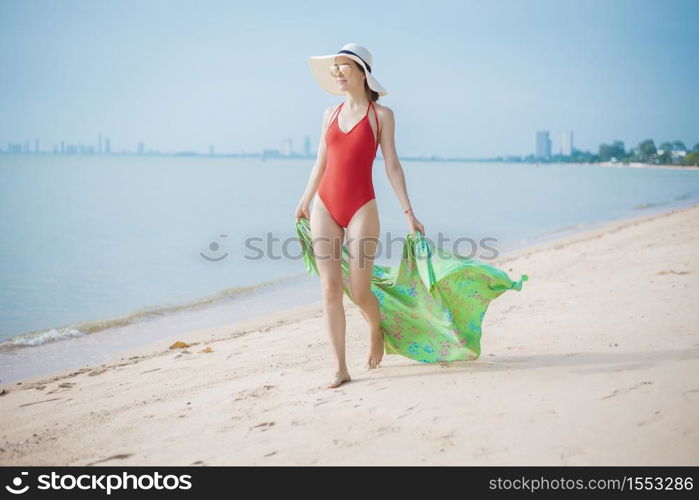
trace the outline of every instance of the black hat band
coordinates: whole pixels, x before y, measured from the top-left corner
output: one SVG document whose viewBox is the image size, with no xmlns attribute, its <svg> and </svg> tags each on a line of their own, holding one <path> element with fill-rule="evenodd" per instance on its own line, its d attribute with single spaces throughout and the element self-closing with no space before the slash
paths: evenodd
<svg viewBox="0 0 699 500">
<path fill-rule="evenodd" d="M 353 55 L 359 58 L 364 64 L 369 72 L 371 73 L 371 68 L 369 64 L 362 58 L 355 53 L 351 51 L 347 50 L 341 50 L 337 52 L 339 53 L 338 54 L 344 53 Z"/>
</svg>

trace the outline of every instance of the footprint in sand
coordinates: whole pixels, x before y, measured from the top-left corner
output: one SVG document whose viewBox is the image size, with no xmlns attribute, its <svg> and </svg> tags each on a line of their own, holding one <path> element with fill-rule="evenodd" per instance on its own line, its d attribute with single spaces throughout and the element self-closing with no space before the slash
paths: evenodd
<svg viewBox="0 0 699 500">
<path fill-rule="evenodd" d="M 259 387 L 251 389 L 240 391 L 236 393 L 237 397 L 233 401 L 244 400 L 254 398 L 258 398 L 262 397 L 275 387 L 274 385 L 264 385 Z"/>
<path fill-rule="evenodd" d="M 690 390 L 684 391 L 682 394 L 684 398 L 692 402 L 699 402 L 699 389 L 692 389 Z"/>
<path fill-rule="evenodd" d="M 606 396 L 604 396 L 600 399 L 604 399 L 611 398 L 621 393 L 630 391 L 638 388 L 644 385 L 649 385 L 654 383 L 651 381 L 644 381 L 631 387 L 626 389 L 618 389 L 613 391 L 613 393 Z"/>
<path fill-rule="evenodd" d="M 661 410 L 657 410 L 651 417 L 638 423 L 637 422 L 637 426 L 642 426 L 654 423 L 659 421 L 662 420 Z"/>
<path fill-rule="evenodd" d="M 269 422 L 264 422 L 251 427 L 250 426 L 250 431 L 255 430 L 265 431 L 275 425 L 275 422 L 271 421 Z"/>
<path fill-rule="evenodd" d="M 42 403 L 60 400 L 64 398 L 52 398 L 50 399 L 44 400 L 27 403 L 25 403 L 18 406 L 20 407 L 24 407 Z"/>
<path fill-rule="evenodd" d="M 377 432 L 380 436 L 392 433 L 398 432 L 400 431 L 400 427 L 392 426 L 382 426 L 377 429 Z"/>
<path fill-rule="evenodd" d="M 333 444 L 338 447 L 341 448 L 347 448 L 355 446 L 361 443 L 357 442 L 354 442 L 337 439 L 333 439 Z"/>
<path fill-rule="evenodd" d="M 667 270 L 663 270 L 655 273 L 657 275 L 665 275 L 669 274 L 684 275 L 689 274 L 689 272 L 687 271 L 681 271 Z"/>
<path fill-rule="evenodd" d="M 71 389 L 77 384 L 75 383 L 68 382 L 64 382 L 59 384 L 56 388 L 46 393 L 47 394 L 52 394 L 58 392 L 66 392 L 64 391 L 60 391 L 60 389 Z"/>
<path fill-rule="evenodd" d="M 395 418 L 401 418 L 408 415 L 410 411 L 419 406 L 419 402 L 418 404 L 412 406 L 406 409 L 405 412 L 397 417 Z"/>
</svg>

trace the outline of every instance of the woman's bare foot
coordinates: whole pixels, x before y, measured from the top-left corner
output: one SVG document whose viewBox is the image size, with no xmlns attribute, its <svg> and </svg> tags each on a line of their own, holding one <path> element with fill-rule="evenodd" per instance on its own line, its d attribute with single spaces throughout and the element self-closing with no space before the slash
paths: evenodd
<svg viewBox="0 0 699 500">
<path fill-rule="evenodd" d="M 371 339 L 371 346 L 369 356 L 366 367 L 372 369 L 378 367 L 383 356 L 384 352 L 384 346 L 383 333 L 380 329 L 378 334 L 372 334 Z"/>
<path fill-rule="evenodd" d="M 343 384 L 343 383 L 351 381 L 351 378 L 349 374 L 350 373 L 338 371 L 335 375 L 335 379 L 331 384 L 326 387 L 329 388 L 335 388 Z"/>
</svg>

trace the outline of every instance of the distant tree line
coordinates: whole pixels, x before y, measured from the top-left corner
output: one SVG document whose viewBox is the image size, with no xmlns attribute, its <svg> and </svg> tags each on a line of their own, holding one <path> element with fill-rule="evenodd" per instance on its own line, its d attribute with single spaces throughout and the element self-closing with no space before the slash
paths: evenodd
<svg viewBox="0 0 699 500">
<path fill-rule="evenodd" d="M 645 139 L 639 143 L 637 147 L 626 150 L 623 141 L 615 141 L 610 144 L 600 144 L 598 154 L 574 149 L 571 156 L 553 155 L 549 161 L 562 162 L 618 162 L 625 163 L 635 162 L 672 165 L 699 166 L 699 143 L 695 144 L 691 150 L 687 148 L 683 142 L 678 140 L 671 142 L 667 141 L 662 143 L 657 147 L 652 139 Z"/>
</svg>

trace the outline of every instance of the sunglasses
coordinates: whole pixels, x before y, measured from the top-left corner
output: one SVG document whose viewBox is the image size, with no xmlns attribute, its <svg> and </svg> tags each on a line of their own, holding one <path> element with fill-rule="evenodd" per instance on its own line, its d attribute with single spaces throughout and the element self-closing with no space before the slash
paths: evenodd
<svg viewBox="0 0 699 500">
<path fill-rule="evenodd" d="M 337 77 L 341 73 L 344 78 L 349 75 L 351 71 L 352 67 L 349 63 L 344 63 L 339 65 L 337 64 L 332 64 L 329 68 L 330 75 L 333 77 Z"/>
</svg>

